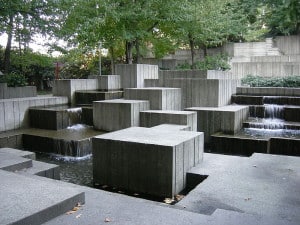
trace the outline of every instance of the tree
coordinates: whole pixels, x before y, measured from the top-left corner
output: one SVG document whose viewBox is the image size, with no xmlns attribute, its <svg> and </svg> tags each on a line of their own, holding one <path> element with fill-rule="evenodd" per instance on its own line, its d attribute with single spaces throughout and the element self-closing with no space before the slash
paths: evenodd
<svg viewBox="0 0 300 225">
<path fill-rule="evenodd" d="M 37 33 L 43 33 L 41 34 L 49 33 L 53 32 L 56 26 L 55 23 L 57 19 L 55 12 L 58 1 L 54 0 L 47 0 L 43 1 L 35 0 L 0 0 L 0 34 L 7 33 L 8 38 L 5 50 L 4 59 L 4 71 L 8 73 L 10 69 L 10 58 L 12 42 L 13 38 L 19 42 L 19 49 L 21 54 L 22 45 L 25 50 L 28 48 L 28 44 L 31 40 L 33 35 Z"/>
</svg>

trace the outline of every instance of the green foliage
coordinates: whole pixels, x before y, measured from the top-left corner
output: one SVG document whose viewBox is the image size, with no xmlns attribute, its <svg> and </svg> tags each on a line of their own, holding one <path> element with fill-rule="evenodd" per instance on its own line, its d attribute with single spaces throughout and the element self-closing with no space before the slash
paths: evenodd
<svg viewBox="0 0 300 225">
<path fill-rule="evenodd" d="M 246 77 L 242 79 L 242 84 L 246 85 L 250 85 L 252 87 L 295 87 L 299 88 L 300 86 L 300 76 L 296 76 L 278 77 L 263 77 L 259 76 L 247 75 Z"/>
<path fill-rule="evenodd" d="M 191 65 L 187 62 L 181 64 L 179 64 L 176 66 L 176 70 L 186 70 L 191 69 Z"/>
<path fill-rule="evenodd" d="M 7 75 L 5 75 L 5 80 L 6 82 L 8 87 L 19 87 L 26 86 L 27 84 L 27 82 L 25 76 L 21 74 L 15 73 L 14 72 Z"/>
<path fill-rule="evenodd" d="M 225 55 L 221 54 L 217 54 L 217 55 L 210 56 L 206 56 L 203 61 L 197 62 L 196 65 L 196 69 L 203 70 L 228 70 L 230 69 L 230 65 L 228 63 L 228 57 Z"/>
</svg>

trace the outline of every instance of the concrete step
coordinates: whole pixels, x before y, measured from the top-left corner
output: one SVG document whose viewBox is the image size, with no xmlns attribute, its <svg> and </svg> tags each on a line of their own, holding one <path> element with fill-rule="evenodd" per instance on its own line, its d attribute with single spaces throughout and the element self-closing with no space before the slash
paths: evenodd
<svg viewBox="0 0 300 225">
<path fill-rule="evenodd" d="M 276 119 L 250 118 L 242 124 L 244 128 L 249 128 L 268 129 L 272 130 L 277 129 L 283 129 L 296 130 L 300 130 L 300 123 L 296 122 L 289 122 L 282 120 Z"/>
<path fill-rule="evenodd" d="M 76 91 L 75 94 L 76 104 L 77 106 L 92 105 L 93 101 L 98 101 L 114 99 L 118 99 L 123 98 L 123 91 L 104 91 L 92 90 L 89 90 L 85 91 Z"/>
<path fill-rule="evenodd" d="M 0 152 L 0 159 L 1 157 L 0 164 L 0 169 L 8 171 L 12 171 L 12 172 L 21 170 L 32 167 L 32 160 L 27 158 L 20 157 L 16 157 L 15 155 L 7 153 L 8 152 Z"/>
<path fill-rule="evenodd" d="M 0 197 L 1 201 L 0 212 L 1 210 L 0 224 L 24 224 L 39 225 L 60 215 L 70 210 L 79 203 L 83 204 L 85 200 L 84 192 L 78 190 L 71 187 L 67 187 L 62 183 L 50 179 L 46 181 L 46 180 L 35 179 L 34 177 L 25 176 L 6 171 L 0 170 L 0 178 L 1 182 L 0 189 Z"/>
<path fill-rule="evenodd" d="M 187 111 L 163 110 L 148 110 L 146 111 L 141 111 L 140 114 L 140 126 L 145 127 L 151 127 L 156 126 L 160 124 L 170 124 L 185 125 L 190 127 L 192 131 L 197 131 L 197 112 Z"/>
<path fill-rule="evenodd" d="M 270 104 L 285 105 L 300 106 L 300 97 L 288 96 L 264 96 L 244 95 L 232 95 L 231 100 L 232 104 L 251 105 L 257 105 Z"/>
</svg>

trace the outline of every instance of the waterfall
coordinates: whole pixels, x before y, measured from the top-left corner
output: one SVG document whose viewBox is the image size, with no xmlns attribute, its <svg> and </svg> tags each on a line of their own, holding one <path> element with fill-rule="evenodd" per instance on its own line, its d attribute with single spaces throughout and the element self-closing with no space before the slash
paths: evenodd
<svg viewBox="0 0 300 225">
<path fill-rule="evenodd" d="M 264 129 L 270 130 L 274 130 L 285 129 L 285 125 L 283 120 L 277 119 L 262 119 L 261 121 L 257 122 L 249 122 L 249 128 Z"/>
<path fill-rule="evenodd" d="M 75 124 L 80 124 L 81 122 L 82 108 L 78 107 L 80 108 L 71 108 L 66 110 L 68 114 L 69 120 L 69 125 L 71 126 Z"/>
<path fill-rule="evenodd" d="M 267 118 L 273 118 L 271 119 L 278 118 L 283 118 L 283 114 L 284 106 L 280 105 L 270 104 L 264 104 L 265 109 L 264 113 L 264 117 Z"/>
</svg>

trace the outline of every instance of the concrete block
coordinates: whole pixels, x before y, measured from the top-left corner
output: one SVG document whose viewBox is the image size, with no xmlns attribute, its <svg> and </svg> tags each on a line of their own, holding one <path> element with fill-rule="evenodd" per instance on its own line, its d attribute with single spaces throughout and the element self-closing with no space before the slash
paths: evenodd
<svg viewBox="0 0 300 225">
<path fill-rule="evenodd" d="M 119 64 L 115 66 L 115 68 L 116 74 L 120 75 L 121 79 L 121 85 L 123 89 L 128 88 L 141 88 L 145 87 L 144 84 L 144 80 L 147 79 L 158 79 L 158 66 L 156 65 L 136 64 L 130 64 L 132 65 L 124 64 Z"/>
<path fill-rule="evenodd" d="M 228 134 L 236 134 L 242 127 L 244 121 L 248 118 L 249 114 L 249 106 L 242 106 L 230 105 L 216 108 L 208 107 L 198 107 L 186 108 L 185 110 L 189 111 L 193 111 L 197 112 L 197 131 L 204 132 L 205 136 L 205 143 L 209 143 L 211 140 L 211 135 L 217 132 L 221 131 Z"/>
<path fill-rule="evenodd" d="M 93 145 L 93 165 L 98 165 L 93 167 L 93 172 L 94 182 L 101 184 L 106 184 L 115 187 L 122 188 L 136 192 L 148 194 L 161 197 L 171 197 L 178 193 L 185 188 L 186 172 L 191 168 L 197 164 L 194 163 L 202 161 L 203 147 L 203 134 L 198 132 L 184 131 L 175 131 L 159 130 L 151 128 L 132 127 L 126 129 L 102 135 L 97 136 L 92 139 Z"/>
<path fill-rule="evenodd" d="M 159 79 L 145 79 L 144 82 L 144 86 L 147 87 L 159 87 L 160 86 L 159 83 Z"/>
<path fill-rule="evenodd" d="M 197 131 L 197 114 L 196 112 L 165 110 L 150 110 L 146 111 L 141 111 L 140 114 L 140 126 L 145 127 L 151 127 L 156 126 L 162 124 L 172 124 L 185 125 L 191 128 L 192 131 Z"/>
<path fill-rule="evenodd" d="M 162 124 L 155 126 L 151 127 L 151 129 L 163 130 L 170 131 L 191 131 L 191 128 L 188 126 L 183 125 L 169 124 Z"/>
<path fill-rule="evenodd" d="M 149 101 L 135 100 L 131 100 L 117 99 L 115 100 L 97 101 L 93 102 L 93 122 L 96 129 L 108 131 L 113 131 L 122 129 L 127 128 L 133 126 L 139 126 L 140 122 L 140 111 L 149 110 Z"/>
<path fill-rule="evenodd" d="M 121 88 L 121 79 L 120 75 L 92 75 L 94 76 L 89 76 L 89 78 L 96 79 L 98 80 L 98 89 L 102 91 L 109 91 L 120 90 Z"/>
<path fill-rule="evenodd" d="M 76 104 L 77 106 L 81 106 L 92 105 L 93 101 L 98 101 L 114 99 L 118 99 L 123 98 L 123 91 L 103 91 L 92 90 L 88 91 L 76 91 L 75 94 Z"/>
<path fill-rule="evenodd" d="M 153 110 L 181 110 L 181 90 L 178 88 L 171 88 L 157 87 L 154 87 L 150 88 L 129 88 L 125 89 L 124 94 L 124 98 L 126 99 L 137 100 L 149 100 L 150 104 L 150 109 Z"/>
</svg>

